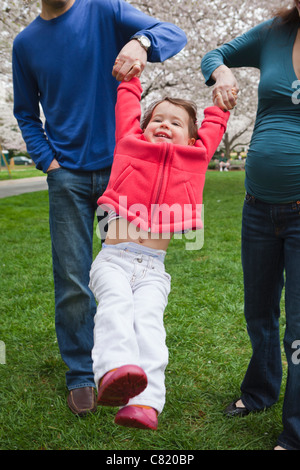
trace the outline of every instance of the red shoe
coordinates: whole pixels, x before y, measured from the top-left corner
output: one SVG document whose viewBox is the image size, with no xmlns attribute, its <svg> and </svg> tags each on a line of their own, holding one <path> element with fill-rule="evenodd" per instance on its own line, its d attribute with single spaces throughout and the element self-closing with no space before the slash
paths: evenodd
<svg viewBox="0 0 300 470">
<path fill-rule="evenodd" d="M 149 429 L 156 430 L 158 425 L 157 413 L 155 409 L 151 407 L 138 405 L 128 405 L 118 411 L 115 418 L 115 423 L 127 427 L 131 427 L 143 429 Z"/>
<path fill-rule="evenodd" d="M 99 384 L 97 403 L 104 406 L 123 406 L 128 403 L 129 399 L 141 393 L 147 387 L 147 377 L 143 369 L 135 365 L 125 365 L 106 373 Z"/>
</svg>

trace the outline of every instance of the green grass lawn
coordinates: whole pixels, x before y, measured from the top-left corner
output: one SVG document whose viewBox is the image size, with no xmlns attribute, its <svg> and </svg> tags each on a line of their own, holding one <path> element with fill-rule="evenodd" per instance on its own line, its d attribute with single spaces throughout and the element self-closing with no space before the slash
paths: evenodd
<svg viewBox="0 0 300 470">
<path fill-rule="evenodd" d="M 166 375 L 167 399 L 164 411 L 159 418 L 158 431 L 146 431 L 121 427 L 114 424 L 115 408 L 99 408 L 96 414 L 83 418 L 76 418 L 66 405 L 65 366 L 61 360 L 56 339 L 54 323 L 54 303 L 50 241 L 48 223 L 48 196 L 46 191 L 0 199 L 1 281 L 0 339 L 6 346 L 6 364 L 0 364 L 0 449 L 5 450 L 170 450 L 271 450 L 281 429 L 282 394 L 278 404 L 266 412 L 247 416 L 241 419 L 227 419 L 221 412 L 231 400 L 239 396 L 239 387 L 250 357 L 250 348 L 243 315 L 243 293 L 240 257 L 240 237 L 241 213 L 244 195 L 243 172 L 208 172 L 204 198 L 204 212 L 205 216 L 204 245 L 201 250 L 186 250 L 186 240 L 173 240 L 166 259 L 166 267 L 172 278 L 172 289 L 165 315 L 165 324 L 170 357 Z M 95 255 L 99 249 L 99 240 L 95 236 Z"/>
<path fill-rule="evenodd" d="M 28 166 L 22 165 L 15 165 L 14 169 L 11 169 L 10 172 L 3 166 L 1 167 L 0 176 L 0 182 L 3 181 L 13 179 L 20 179 L 26 177 L 28 177 L 45 176 L 43 172 L 39 170 L 38 170 L 32 165 Z"/>
</svg>

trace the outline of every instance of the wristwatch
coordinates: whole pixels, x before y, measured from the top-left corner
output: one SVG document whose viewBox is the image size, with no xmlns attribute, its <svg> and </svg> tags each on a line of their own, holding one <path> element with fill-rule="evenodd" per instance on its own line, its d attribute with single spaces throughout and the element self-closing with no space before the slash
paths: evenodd
<svg viewBox="0 0 300 470">
<path fill-rule="evenodd" d="M 145 50 L 147 53 L 151 46 L 151 42 L 148 38 L 148 37 L 141 35 L 136 35 L 131 38 L 137 40 L 140 44 Z"/>
</svg>

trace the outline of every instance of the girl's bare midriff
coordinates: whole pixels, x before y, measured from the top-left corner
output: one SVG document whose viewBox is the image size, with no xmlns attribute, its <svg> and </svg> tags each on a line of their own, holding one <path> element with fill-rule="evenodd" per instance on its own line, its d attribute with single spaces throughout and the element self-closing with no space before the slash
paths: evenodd
<svg viewBox="0 0 300 470">
<path fill-rule="evenodd" d="M 136 226 L 125 219 L 122 218 L 111 221 L 109 224 L 105 242 L 107 244 L 115 245 L 116 244 L 126 242 L 131 242 L 136 243 L 140 245 L 154 249 L 161 250 L 167 250 L 169 244 L 173 234 L 167 233 L 152 233 L 141 230 Z"/>
</svg>

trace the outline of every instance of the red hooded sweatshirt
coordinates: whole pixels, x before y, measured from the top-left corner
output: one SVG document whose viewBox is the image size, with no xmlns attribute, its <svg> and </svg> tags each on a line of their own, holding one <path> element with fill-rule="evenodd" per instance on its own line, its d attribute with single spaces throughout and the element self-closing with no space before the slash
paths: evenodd
<svg viewBox="0 0 300 470">
<path fill-rule="evenodd" d="M 224 112 L 215 106 L 204 109 L 204 119 L 198 133 L 199 137 L 193 146 L 187 145 L 179 145 L 166 142 L 160 143 L 151 143 L 146 140 L 140 126 L 141 110 L 140 102 L 142 90 L 139 78 L 134 78 L 128 82 L 123 82 L 119 85 L 116 107 L 116 146 L 110 179 L 104 194 L 99 198 L 98 203 L 104 210 L 113 210 L 122 217 L 138 226 L 143 230 L 155 233 L 171 233 L 202 228 L 201 213 L 202 197 L 205 180 L 205 175 L 209 162 L 221 141 L 229 118 L 229 112 Z"/>
</svg>

